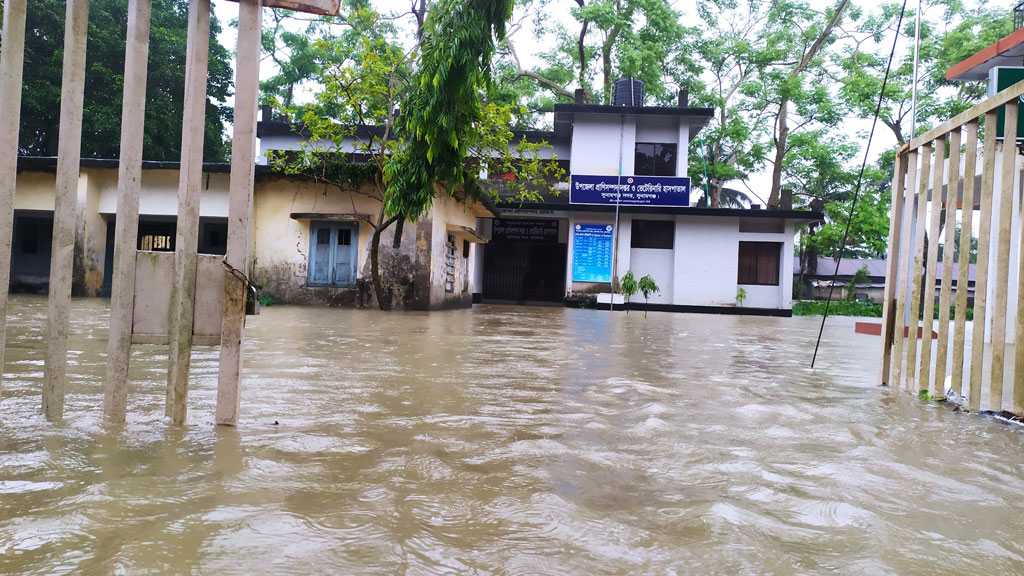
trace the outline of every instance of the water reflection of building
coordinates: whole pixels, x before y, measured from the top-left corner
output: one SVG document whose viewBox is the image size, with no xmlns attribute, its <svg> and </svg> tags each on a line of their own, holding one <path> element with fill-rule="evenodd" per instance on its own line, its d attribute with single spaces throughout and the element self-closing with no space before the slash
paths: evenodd
<svg viewBox="0 0 1024 576">
<path fill-rule="evenodd" d="M 642 106 L 642 85 L 628 80 L 617 83 L 616 105 L 556 104 L 553 132 L 522 132 L 516 136 L 550 143 L 541 153 L 567 167 L 571 181 L 560 185 L 564 192 L 535 203 L 493 206 L 439 196 L 425 218 L 404 224 L 398 243 L 393 225 L 381 237 L 381 264 L 400 307 L 427 309 L 467 306 L 472 302 L 576 303 L 610 291 L 613 279 L 631 270 L 637 278 L 650 273 L 662 290 L 650 299 L 650 307 L 665 310 L 788 314 L 791 307 L 795 226 L 822 217 L 806 211 L 698 207 L 687 173 L 690 144 L 710 119 L 713 109 L 688 107 L 684 92 L 677 107 Z M 373 305 L 370 262 L 371 221 L 380 210 L 380 202 L 356 190 L 342 191 L 296 177 L 272 174 L 265 165 L 257 169 L 252 230 L 251 278 L 278 302 L 321 305 Z M 117 161 L 83 160 L 79 189 L 80 214 L 76 237 L 75 292 L 84 295 L 109 294 L 117 187 Z M 19 166 L 12 276 L 14 289 L 37 290 L 47 285 L 55 160 L 24 158 Z M 144 171 L 138 246 L 139 250 L 174 250 L 178 178 L 177 163 L 146 163 Z M 199 252 L 223 255 L 227 225 L 228 165 L 206 165 L 202 192 Z M 294 149 L 304 138 L 301 126 L 273 120 L 266 110 L 258 128 L 262 151 Z M 487 185 L 502 197 L 504 175 L 491 175 Z M 747 295 L 737 308 L 740 289 Z"/>
</svg>

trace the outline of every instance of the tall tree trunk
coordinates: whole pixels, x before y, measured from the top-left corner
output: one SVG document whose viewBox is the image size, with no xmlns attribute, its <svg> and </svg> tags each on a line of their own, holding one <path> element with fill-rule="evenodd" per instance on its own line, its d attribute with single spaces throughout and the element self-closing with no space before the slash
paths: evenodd
<svg viewBox="0 0 1024 576">
<path fill-rule="evenodd" d="M 789 102 L 788 98 L 783 98 L 781 102 L 776 126 L 775 151 L 775 155 L 772 173 L 771 193 L 768 203 L 768 208 L 775 208 L 779 206 L 781 199 L 781 176 L 786 149 L 789 131 L 788 122 L 788 110 Z"/>
<path fill-rule="evenodd" d="M 397 220 L 397 216 L 384 220 L 383 208 L 378 217 L 377 225 L 374 228 L 374 232 L 371 239 L 370 257 L 371 265 L 371 278 L 376 299 L 380 310 L 390 310 L 392 306 L 390 295 L 391 291 L 385 292 L 381 278 L 379 262 L 380 242 L 382 233 L 393 223 Z"/>
<path fill-rule="evenodd" d="M 777 122 L 777 134 L 775 143 L 776 151 L 772 175 L 772 185 L 767 208 L 776 208 L 780 205 L 782 163 L 787 151 L 787 142 L 789 130 L 787 121 L 789 98 L 783 97 L 780 103 L 779 114 Z M 831 16 L 819 36 L 803 55 L 799 63 L 790 74 L 791 79 L 797 78 L 804 73 L 811 62 L 824 45 L 841 19 L 849 0 L 839 0 Z"/>
<path fill-rule="evenodd" d="M 585 77 L 588 63 L 586 58 L 585 45 L 585 39 L 589 24 L 589 20 L 584 17 L 578 39 L 577 46 L 580 64 L 578 76 L 579 88 L 583 90 L 585 102 L 589 104 L 593 102 L 590 94 L 586 87 Z M 576 0 L 576 3 L 582 8 L 586 5 L 584 0 Z"/>
</svg>

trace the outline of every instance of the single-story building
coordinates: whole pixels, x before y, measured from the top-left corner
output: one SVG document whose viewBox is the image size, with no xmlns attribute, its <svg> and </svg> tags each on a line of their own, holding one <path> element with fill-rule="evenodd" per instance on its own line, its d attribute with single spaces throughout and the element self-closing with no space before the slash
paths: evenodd
<svg viewBox="0 0 1024 576">
<path fill-rule="evenodd" d="M 856 284 L 854 296 L 858 299 L 882 303 L 884 299 L 885 276 L 887 267 L 885 259 L 858 259 L 844 258 L 839 263 L 838 275 L 835 276 L 835 288 L 832 299 L 847 298 L 847 288 L 854 274 L 863 267 L 868 268 L 868 282 Z M 827 299 L 833 282 L 833 276 L 836 272 L 836 259 L 829 257 L 819 257 L 814 261 L 809 261 L 805 271 L 799 257 L 793 257 L 794 282 L 803 281 L 806 289 L 802 297 L 808 299 Z M 968 306 L 973 307 L 975 283 L 976 264 L 970 264 L 968 271 Z M 941 265 L 936 270 L 935 301 L 938 302 L 943 272 Z M 955 299 L 959 266 L 957 262 L 953 262 L 952 294 Z"/>
<path fill-rule="evenodd" d="M 375 305 L 368 254 L 374 219 L 381 207 L 371 191 L 341 190 L 302 178 L 271 173 L 266 167 L 258 167 L 255 184 L 251 242 L 252 264 L 247 274 L 268 295 L 280 303 L 331 305 Z M 395 243 L 395 224 L 382 235 L 382 266 L 387 274 L 399 266 L 403 276 L 396 286 L 393 305 L 417 310 L 471 306 L 473 292 L 472 277 L 476 243 L 483 241 L 475 232 L 477 219 L 494 217 L 494 210 L 483 203 L 439 195 L 428 214 L 416 222 L 404 222 L 399 243 Z M 76 233 L 73 293 L 84 296 L 104 296 L 110 294 L 117 198 L 118 161 L 82 159 L 78 202 L 81 212 Z M 56 158 L 20 158 L 16 188 L 11 284 L 14 291 L 45 292 L 49 279 L 55 184 Z M 177 163 L 144 162 L 138 243 L 139 250 L 174 251 L 176 237 L 177 194 L 179 173 Z M 199 253 L 224 254 L 226 248 L 229 164 L 206 164 L 200 210 Z"/>
</svg>

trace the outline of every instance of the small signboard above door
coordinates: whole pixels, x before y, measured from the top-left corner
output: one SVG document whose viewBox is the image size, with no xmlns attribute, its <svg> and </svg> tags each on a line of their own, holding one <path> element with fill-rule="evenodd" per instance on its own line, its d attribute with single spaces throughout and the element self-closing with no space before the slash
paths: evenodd
<svg viewBox="0 0 1024 576">
<path fill-rule="evenodd" d="M 506 241 L 533 242 L 539 243 L 558 244 L 559 225 L 558 220 L 538 219 L 502 219 L 494 220 L 492 231 L 492 241 Z"/>
<path fill-rule="evenodd" d="M 685 207 L 690 206 L 690 177 L 631 176 L 617 176 L 571 175 L 569 204 L 613 205 L 632 206 Z"/>
</svg>

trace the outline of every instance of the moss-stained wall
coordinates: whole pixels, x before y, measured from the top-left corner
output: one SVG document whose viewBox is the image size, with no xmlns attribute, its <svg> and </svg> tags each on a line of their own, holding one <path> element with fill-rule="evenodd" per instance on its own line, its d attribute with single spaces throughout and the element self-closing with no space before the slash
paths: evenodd
<svg viewBox="0 0 1024 576">
<path fill-rule="evenodd" d="M 369 255 L 374 228 L 363 217 L 376 221 L 381 203 L 372 197 L 372 189 L 352 191 L 289 177 L 261 175 L 256 180 L 250 247 L 252 259 L 249 274 L 276 302 L 295 304 L 377 307 Z M 465 204 L 440 192 L 430 212 L 417 222 L 404 222 L 396 249 L 395 234 L 400 228 L 393 223 L 380 237 L 380 274 L 395 308 L 432 309 L 470 306 L 472 258 L 463 258 L 465 233 L 457 231 L 454 292 L 445 292 L 445 245 L 451 224 L 473 229 L 478 215 L 491 215 L 477 203 Z M 108 224 L 112 225 L 117 202 L 117 168 L 83 167 L 81 172 L 76 233 L 74 285 L 76 295 L 98 296 L 102 290 Z M 309 286 L 310 224 L 317 221 L 348 221 L 356 224 L 356 285 L 351 287 Z M 143 216 L 172 216 L 177 213 L 177 170 L 156 169 L 144 171 L 139 213 Z M 14 209 L 53 214 L 55 177 L 49 169 L 19 171 Z M 204 178 L 200 214 L 205 217 L 226 217 L 229 175 L 215 172 Z"/>
</svg>

